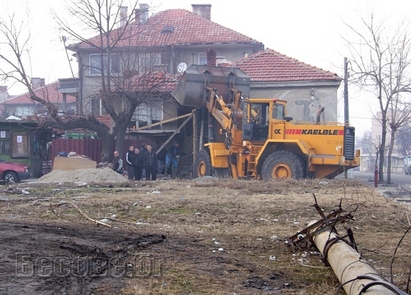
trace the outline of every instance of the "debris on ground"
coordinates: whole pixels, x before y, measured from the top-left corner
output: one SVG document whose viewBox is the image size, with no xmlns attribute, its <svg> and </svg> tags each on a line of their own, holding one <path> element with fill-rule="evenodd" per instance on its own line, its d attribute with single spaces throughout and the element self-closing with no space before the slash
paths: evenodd
<svg viewBox="0 0 411 295">
<path fill-rule="evenodd" d="M 292 180 L 272 181 L 217 179 L 206 182 L 199 180 L 138 181 L 132 182 L 113 171 L 101 168 L 72 171 L 54 171 L 38 180 L 44 183 L 24 182 L 5 186 L 0 196 L 1 215 L 0 222 L 0 294 L 18 295 L 23 294 L 39 295 L 52 294 L 147 294 L 158 295 L 205 294 L 224 295 L 228 294 L 255 295 L 281 294 L 286 295 L 318 295 L 334 295 L 341 284 L 333 271 L 325 266 L 320 253 L 310 248 L 290 252 L 284 238 L 307 226 L 311 220 L 318 220 L 318 213 L 313 208 L 313 193 L 317 199 L 325 216 L 334 210 L 342 199 L 347 214 L 355 209 L 355 223 L 351 220 L 337 225 L 342 228 L 351 227 L 363 261 L 371 264 L 387 279 L 395 250 L 395 258 L 392 277 L 396 286 L 405 290 L 408 284 L 411 241 L 408 234 L 402 239 L 409 224 L 410 208 L 394 201 L 377 190 L 351 180 L 327 180 L 327 185 L 320 184 L 323 180 Z M 102 179 L 118 183 L 91 185 Z M 86 217 L 109 224 L 111 228 L 92 221 Z M 66 205 L 70 202 L 82 211 Z M 90 183 L 81 187 L 75 182 Z M 26 196 L 22 190 L 31 192 Z"/>
<path fill-rule="evenodd" d="M 72 182 L 95 183 L 110 183 L 127 182 L 128 180 L 127 178 L 120 174 L 107 167 L 105 168 L 95 168 L 72 170 L 55 170 L 43 176 L 37 180 L 37 182 L 44 183 L 52 183 L 56 182 L 59 183 Z"/>
</svg>

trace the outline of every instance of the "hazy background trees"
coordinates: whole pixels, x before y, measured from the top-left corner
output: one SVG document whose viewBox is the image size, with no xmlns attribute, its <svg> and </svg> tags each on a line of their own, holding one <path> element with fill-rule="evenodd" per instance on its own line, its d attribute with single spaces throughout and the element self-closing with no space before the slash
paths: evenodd
<svg viewBox="0 0 411 295">
<path fill-rule="evenodd" d="M 408 31 L 409 27 L 407 23 L 398 22 L 393 25 L 388 19 L 379 19 L 372 12 L 365 18 L 361 18 L 361 25 L 355 26 L 347 23 L 350 37 L 344 37 L 350 52 L 350 58 L 352 73 L 350 81 L 372 96 L 379 113 L 374 114 L 375 118 L 381 123 L 381 136 L 378 140 L 374 138 L 373 142 L 378 142 L 378 164 L 380 181 L 384 181 L 384 169 L 385 155 L 388 154 L 387 165 L 387 182 L 391 183 L 391 159 L 396 137 L 401 127 L 408 125 L 410 121 L 410 99 L 411 83 L 410 52 L 411 41 Z"/>
</svg>

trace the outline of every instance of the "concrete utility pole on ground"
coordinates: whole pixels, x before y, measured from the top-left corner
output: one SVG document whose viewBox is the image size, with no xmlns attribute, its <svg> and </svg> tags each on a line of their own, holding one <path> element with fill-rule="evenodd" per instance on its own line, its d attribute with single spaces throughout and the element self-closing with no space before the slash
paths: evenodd
<svg viewBox="0 0 411 295">
<path fill-rule="evenodd" d="M 405 295 L 407 294 L 394 285 L 385 280 L 372 266 L 362 259 L 359 253 L 336 235 L 335 233 L 328 230 L 316 235 L 313 239 L 316 246 L 320 251 L 333 270 L 340 282 L 342 287 L 348 295 L 368 294 L 373 295 Z"/>
</svg>

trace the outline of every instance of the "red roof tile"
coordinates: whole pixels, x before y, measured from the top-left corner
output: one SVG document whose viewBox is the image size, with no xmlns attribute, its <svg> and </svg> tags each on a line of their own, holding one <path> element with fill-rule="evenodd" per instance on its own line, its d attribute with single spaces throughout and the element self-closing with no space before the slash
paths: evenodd
<svg viewBox="0 0 411 295">
<path fill-rule="evenodd" d="M 170 92 L 174 89 L 178 82 L 178 78 L 181 74 L 174 75 L 164 71 L 156 71 L 152 72 L 149 72 L 134 79 L 131 83 L 131 89 L 138 91 L 163 92 Z"/>
<path fill-rule="evenodd" d="M 101 122 L 103 124 L 107 125 L 109 128 L 111 125 L 111 117 L 108 115 L 97 115 L 99 116 L 95 116 L 97 120 Z"/>
<path fill-rule="evenodd" d="M 267 50 L 260 51 L 240 61 L 236 62 L 235 66 L 241 69 L 250 77 L 250 81 L 255 82 L 265 82 L 288 81 L 316 81 L 320 80 L 337 81 L 341 81 L 341 78 L 334 73 L 309 65 L 270 49 L 265 49 Z"/>
<path fill-rule="evenodd" d="M 57 81 L 52 83 L 36 89 L 34 89 L 35 94 L 41 98 L 49 101 L 52 103 L 63 103 L 63 94 L 58 91 L 59 87 L 59 81 Z M 27 91 L 27 93 L 20 95 L 14 97 L 4 102 L 4 104 L 32 104 L 36 103 L 30 98 L 30 95 Z M 75 96 L 67 95 L 66 98 L 66 103 L 74 103 L 76 100 Z"/>
<path fill-rule="evenodd" d="M 171 9 L 159 13 L 149 18 L 145 24 L 133 23 L 128 26 L 125 34 L 120 42 L 115 47 L 128 46 L 138 46 L 140 47 L 149 46 L 191 45 L 220 43 L 225 44 L 235 43 L 246 44 L 259 44 L 263 45 L 262 43 L 235 31 L 213 22 L 203 17 L 183 9 Z M 88 40 L 95 44 L 99 44 L 100 40 L 98 36 Z M 91 47 L 88 43 L 83 42 L 78 44 L 79 47 L 86 48 Z M 112 30 L 112 36 L 121 33 L 121 29 Z"/>
</svg>

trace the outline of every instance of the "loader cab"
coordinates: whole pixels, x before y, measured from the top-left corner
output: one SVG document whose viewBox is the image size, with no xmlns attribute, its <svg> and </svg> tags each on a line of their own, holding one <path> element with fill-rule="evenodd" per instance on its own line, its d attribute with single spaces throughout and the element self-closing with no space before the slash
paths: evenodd
<svg viewBox="0 0 411 295">
<path fill-rule="evenodd" d="M 278 101 L 273 101 L 272 106 L 272 112 L 271 110 L 272 115 L 272 119 L 279 120 L 285 120 L 285 105 L 282 103 L 276 102 Z"/>
<path fill-rule="evenodd" d="M 289 122 L 293 119 L 290 117 L 286 117 L 286 101 L 275 99 L 249 99 L 244 101 L 243 108 L 243 115 L 242 140 L 255 141 L 266 141 L 269 137 L 269 129 L 272 121 L 281 121 L 282 125 L 285 121 Z"/>
<path fill-rule="evenodd" d="M 243 117 L 243 126 L 242 130 L 243 140 L 256 141 L 263 141 L 267 140 L 268 136 L 270 116 L 270 106 L 269 102 L 265 102 L 253 101 L 247 100 L 243 105 L 243 114 L 246 114 Z"/>
<path fill-rule="evenodd" d="M 289 122 L 293 120 L 293 118 L 291 117 L 286 116 L 286 106 L 287 102 L 283 100 L 273 99 L 273 101 L 271 107 L 272 120 L 277 120 Z"/>
</svg>

